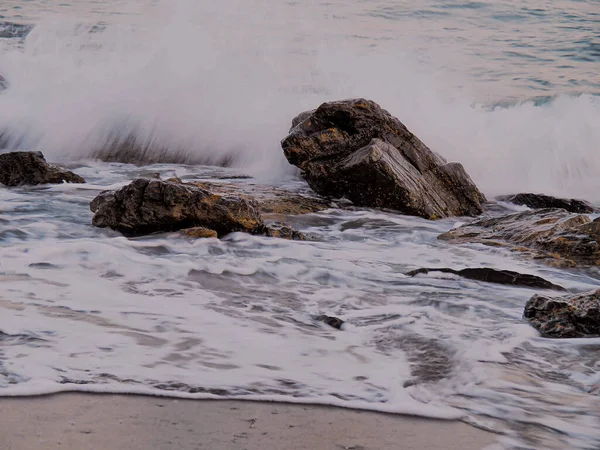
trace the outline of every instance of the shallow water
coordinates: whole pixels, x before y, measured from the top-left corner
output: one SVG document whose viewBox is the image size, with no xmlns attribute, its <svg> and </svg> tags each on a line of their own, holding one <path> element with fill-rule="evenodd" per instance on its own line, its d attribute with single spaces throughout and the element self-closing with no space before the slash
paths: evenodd
<svg viewBox="0 0 600 450">
<path fill-rule="evenodd" d="M 464 219 L 433 221 L 369 210 L 331 210 L 290 219 L 297 228 L 322 236 L 316 242 L 295 242 L 238 234 L 219 240 L 193 240 L 166 235 L 132 239 L 92 227 L 89 202 L 100 190 L 119 187 L 145 171 L 199 180 L 250 173 L 255 179 L 226 181 L 241 184 L 268 182 L 295 191 L 307 187 L 284 162 L 279 143 L 295 113 L 329 99 L 363 95 L 379 101 L 444 157 L 462 162 L 488 196 L 526 189 L 582 197 L 597 203 L 599 94 L 596 2 L 459 2 L 453 1 L 401 2 L 277 3 L 264 0 L 220 6 L 207 2 L 76 2 L 4 2 L 0 10 L 6 21 L 35 25 L 31 31 L 5 26 L 0 55 L 0 70 L 10 85 L 0 95 L 0 125 L 7 148 L 39 148 L 86 178 L 89 184 L 0 189 L 0 394 L 11 395 L 77 390 L 148 393 L 188 397 L 224 396 L 321 403 L 435 417 L 458 418 L 501 434 L 503 448 L 599 448 L 600 340 L 543 340 L 521 317 L 524 303 L 536 290 L 487 284 L 438 274 L 409 278 L 403 274 L 418 267 L 490 267 L 536 274 L 575 292 L 597 288 L 598 272 L 564 271 L 543 266 L 502 249 L 451 245 L 435 238 Z M 198 159 L 233 155 L 233 168 L 172 164 L 139 167 L 90 161 L 89 156 L 112 133 L 132 133 L 165 148 L 182 149 Z M 341 332 L 314 319 L 324 313 L 347 321 Z"/>
</svg>

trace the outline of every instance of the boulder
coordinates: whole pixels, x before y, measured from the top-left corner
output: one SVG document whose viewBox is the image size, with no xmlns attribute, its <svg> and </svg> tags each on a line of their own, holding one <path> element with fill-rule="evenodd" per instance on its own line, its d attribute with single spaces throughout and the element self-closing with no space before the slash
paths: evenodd
<svg viewBox="0 0 600 450">
<path fill-rule="evenodd" d="M 520 194 L 500 196 L 496 197 L 496 200 L 507 202 L 519 205 L 523 205 L 533 209 L 554 208 L 561 208 L 573 213 L 577 213 L 582 214 L 595 212 L 595 208 L 590 203 L 583 200 L 559 198 L 554 197 L 541 194 L 525 193 L 518 193 Z"/>
<path fill-rule="evenodd" d="M 28 185 L 51 184 L 60 184 L 64 182 L 73 183 L 85 183 L 85 179 L 74 173 L 51 164 L 47 163 L 42 153 L 38 151 L 30 152 L 12 152 L 0 154 L 0 183 L 9 186 Z"/>
<path fill-rule="evenodd" d="M 262 233 L 264 226 L 256 202 L 231 196 L 222 196 L 192 185 L 145 178 L 139 178 L 115 192 L 102 192 L 91 202 L 90 207 L 94 215 L 92 224 L 99 227 L 108 227 L 129 236 L 134 236 L 163 231 L 174 231 L 187 228 L 202 227 L 216 232 L 219 238 L 229 233 L 239 231 L 251 233 Z"/>
<path fill-rule="evenodd" d="M 600 264 L 600 219 L 592 220 L 588 215 L 578 214 L 572 214 L 563 209 L 540 209 L 480 220 L 463 225 L 440 235 L 438 239 L 446 240 L 453 243 L 477 243 L 494 246 L 503 246 L 529 253 L 535 258 L 541 259 L 552 265 L 562 267 L 572 267 L 577 265 L 588 266 L 595 266 Z"/>
<path fill-rule="evenodd" d="M 499 270 L 488 268 L 468 268 L 460 270 L 456 270 L 449 268 L 421 268 L 409 272 L 405 275 L 412 277 L 419 274 L 427 274 L 430 272 L 437 272 L 454 274 L 468 279 L 492 283 L 519 286 L 534 288 L 550 289 L 554 290 L 565 291 L 563 287 L 552 283 L 540 277 L 529 274 L 522 274 L 517 272 L 506 270 Z"/>
<path fill-rule="evenodd" d="M 282 148 L 288 161 L 302 170 L 302 175 L 314 191 L 323 196 L 349 199 L 357 206 L 393 209 L 403 213 L 433 219 L 460 215 L 475 216 L 480 214 L 485 198 L 459 163 L 448 163 L 440 156 L 430 150 L 397 119 L 374 102 L 362 98 L 344 101 L 324 103 L 315 110 L 303 113 L 293 120 L 291 132 L 282 142 Z"/>
<path fill-rule="evenodd" d="M 545 337 L 564 338 L 591 337 L 600 335 L 600 290 L 559 297 L 549 297 L 536 294 L 526 303 L 523 316 Z"/>
</svg>

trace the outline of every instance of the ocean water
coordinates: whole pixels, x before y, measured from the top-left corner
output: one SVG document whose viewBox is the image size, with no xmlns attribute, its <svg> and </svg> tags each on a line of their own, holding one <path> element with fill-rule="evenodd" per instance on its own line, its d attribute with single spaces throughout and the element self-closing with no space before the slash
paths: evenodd
<svg viewBox="0 0 600 450">
<path fill-rule="evenodd" d="M 140 2 L 108 1 L 7 0 L 0 7 L 0 71 L 9 87 L 0 93 L 0 128 L 5 149 L 38 149 L 85 177 L 89 184 L 0 189 L 0 396 L 27 395 L 64 391 L 125 392 L 197 398 L 240 398 L 316 403 L 442 418 L 456 418 L 499 433 L 498 448 L 600 448 L 600 339 L 545 340 L 521 318 L 524 304 L 536 290 L 487 284 L 440 275 L 409 278 L 403 274 L 418 267 L 490 267 L 540 275 L 575 292 L 600 286 L 599 271 L 558 270 L 521 258 L 505 249 L 450 245 L 435 238 L 466 219 L 456 218 L 434 222 L 371 210 L 331 210 L 289 219 L 297 228 L 321 235 L 316 242 L 293 242 L 235 233 L 221 240 L 191 240 L 162 235 L 133 239 L 92 227 L 88 203 L 101 190 L 120 187 L 145 171 L 191 179 L 219 179 L 244 185 L 267 184 L 302 192 L 307 187 L 287 163 L 279 145 L 295 114 L 327 100 L 363 96 L 379 102 L 446 159 L 461 162 L 487 196 L 525 191 L 584 198 L 599 205 L 600 79 L 600 4 L 596 0 L 464 2 L 455 0 L 310 2 L 169 0 Z M 155 148 L 161 163 L 143 167 L 95 161 L 91 156 L 114 136 L 133 136 Z M 347 322 L 341 332 L 314 320 L 320 314 L 336 315 Z M 197 164 L 231 159 L 228 168 Z M 248 174 L 250 179 L 225 178 Z"/>
</svg>

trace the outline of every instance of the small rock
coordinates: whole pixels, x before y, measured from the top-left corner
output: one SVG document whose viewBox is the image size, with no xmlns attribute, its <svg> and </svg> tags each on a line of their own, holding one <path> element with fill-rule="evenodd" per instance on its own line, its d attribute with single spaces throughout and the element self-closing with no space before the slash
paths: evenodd
<svg viewBox="0 0 600 450">
<path fill-rule="evenodd" d="M 336 317 L 324 315 L 320 315 L 315 318 L 318 322 L 319 321 L 323 322 L 330 326 L 339 330 L 341 330 L 344 323 L 344 321 Z"/>
<path fill-rule="evenodd" d="M 590 203 L 583 200 L 558 198 L 541 194 L 525 193 L 520 193 L 520 194 L 500 196 L 495 200 L 507 202 L 519 205 L 523 205 L 533 209 L 552 208 L 561 208 L 573 213 L 583 214 L 595 212 L 595 208 Z"/>
<path fill-rule="evenodd" d="M 600 290 L 554 298 L 536 294 L 526 303 L 523 316 L 545 337 L 562 338 L 592 337 L 600 335 Z"/>
<path fill-rule="evenodd" d="M 0 183 L 9 186 L 51 184 L 60 184 L 64 182 L 71 183 L 85 183 L 84 179 L 75 173 L 47 163 L 42 153 L 38 151 L 30 152 L 12 152 L 0 154 Z"/>
<path fill-rule="evenodd" d="M 281 238 L 289 240 L 307 240 L 305 234 L 297 230 L 293 229 L 290 225 L 280 222 L 273 222 L 268 224 L 264 228 L 264 234 L 269 237 L 274 237 Z"/>
<path fill-rule="evenodd" d="M 408 272 L 406 275 L 411 277 L 420 274 L 426 274 L 430 272 L 434 272 L 451 273 L 469 279 L 480 281 L 493 283 L 555 290 L 564 291 L 563 287 L 552 283 L 538 276 L 527 274 L 522 274 L 517 272 L 506 270 L 499 270 L 487 268 L 468 268 L 460 270 L 456 270 L 448 268 L 422 268 Z"/>
</svg>

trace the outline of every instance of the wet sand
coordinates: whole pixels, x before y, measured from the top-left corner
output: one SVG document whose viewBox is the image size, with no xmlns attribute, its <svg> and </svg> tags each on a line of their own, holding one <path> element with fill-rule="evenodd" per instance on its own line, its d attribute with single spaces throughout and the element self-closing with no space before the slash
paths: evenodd
<svg viewBox="0 0 600 450">
<path fill-rule="evenodd" d="M 497 436 L 460 422 L 434 420 L 329 407 L 241 401 L 181 400 L 147 396 L 65 393 L 48 396 L 12 398 L 0 398 L 0 449 L 5 450 L 185 450 L 207 449 L 224 450 L 293 449 L 372 450 L 391 449 L 414 450 L 479 450 L 494 442 Z"/>
</svg>

